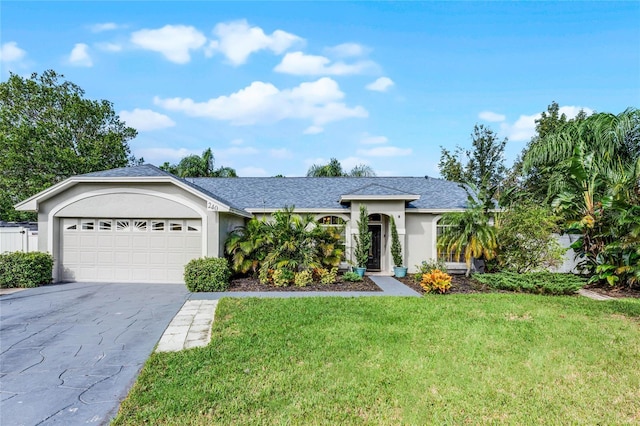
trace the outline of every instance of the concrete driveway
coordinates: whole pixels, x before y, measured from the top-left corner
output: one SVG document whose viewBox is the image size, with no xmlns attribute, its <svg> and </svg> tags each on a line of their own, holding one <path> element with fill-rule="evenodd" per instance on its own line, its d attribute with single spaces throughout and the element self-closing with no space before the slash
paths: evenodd
<svg viewBox="0 0 640 426">
<path fill-rule="evenodd" d="M 120 284 L 73 283 L 47 286 L 0 296 L 0 425 L 105 424 L 116 414 L 120 402 L 127 394 L 137 375 L 167 326 L 189 295 L 184 285 L 160 284 Z"/>
</svg>

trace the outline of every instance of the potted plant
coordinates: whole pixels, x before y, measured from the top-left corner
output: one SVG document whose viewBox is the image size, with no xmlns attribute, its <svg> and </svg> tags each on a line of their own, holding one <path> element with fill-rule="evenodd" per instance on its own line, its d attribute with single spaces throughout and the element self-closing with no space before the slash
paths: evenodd
<svg viewBox="0 0 640 426">
<path fill-rule="evenodd" d="M 405 277 L 407 272 L 407 267 L 403 267 L 403 263 L 402 248 L 400 242 L 394 217 L 390 215 L 391 223 L 391 235 L 392 239 L 391 248 L 391 252 L 394 264 L 394 275 L 399 278 Z"/>
<path fill-rule="evenodd" d="M 364 276 L 371 246 L 371 235 L 368 228 L 368 213 L 365 205 L 360 205 L 360 217 L 357 222 L 358 228 L 358 234 L 354 236 L 356 245 L 355 246 L 355 257 L 356 263 L 355 272 L 359 274 L 361 277 Z"/>
</svg>

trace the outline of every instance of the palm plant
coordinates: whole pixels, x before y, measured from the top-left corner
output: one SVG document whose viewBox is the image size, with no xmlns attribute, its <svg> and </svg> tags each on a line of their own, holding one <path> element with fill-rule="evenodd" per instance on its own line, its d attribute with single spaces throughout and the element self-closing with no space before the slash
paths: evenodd
<svg viewBox="0 0 640 426">
<path fill-rule="evenodd" d="M 245 226 L 237 228 L 231 232 L 225 244 L 225 252 L 230 258 L 232 270 L 237 273 L 246 273 L 251 272 L 254 277 L 257 273 L 261 263 L 265 258 L 272 241 L 271 236 L 267 229 L 266 221 L 253 218 L 247 222 Z"/>
<path fill-rule="evenodd" d="M 443 233 L 439 236 L 437 244 L 439 250 L 447 252 L 453 252 L 458 259 L 463 253 L 467 268 L 465 276 L 469 277 L 473 259 L 481 259 L 490 260 L 495 257 L 497 248 L 495 228 L 489 222 L 489 217 L 482 207 L 474 198 L 469 196 L 469 206 L 464 212 L 444 214 L 440 222 L 443 226 Z"/>
</svg>

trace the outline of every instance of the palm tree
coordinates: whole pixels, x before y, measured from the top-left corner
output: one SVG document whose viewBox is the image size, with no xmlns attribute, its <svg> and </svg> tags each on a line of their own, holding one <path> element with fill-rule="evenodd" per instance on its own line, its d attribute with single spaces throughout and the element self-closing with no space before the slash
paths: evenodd
<svg viewBox="0 0 640 426">
<path fill-rule="evenodd" d="M 453 252 L 456 259 L 463 253 L 467 268 L 465 276 L 470 276 L 472 259 L 481 259 L 490 260 L 495 257 L 497 247 L 495 227 L 489 223 L 489 217 L 482 205 L 469 196 L 469 206 L 464 212 L 444 214 L 440 222 L 443 226 L 443 233 L 439 236 L 437 244 L 438 250 L 446 252 Z"/>
<path fill-rule="evenodd" d="M 348 173 L 344 171 L 339 161 L 335 158 L 331 158 L 328 164 L 321 165 L 315 164 L 310 167 L 307 172 L 307 177 L 369 177 L 376 176 L 375 172 L 370 166 L 363 164 L 356 165 Z"/>
</svg>

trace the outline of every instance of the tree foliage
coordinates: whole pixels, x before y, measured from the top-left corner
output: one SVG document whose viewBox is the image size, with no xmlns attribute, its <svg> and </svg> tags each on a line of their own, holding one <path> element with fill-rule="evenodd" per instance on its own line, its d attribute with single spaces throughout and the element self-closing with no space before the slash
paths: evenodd
<svg viewBox="0 0 640 426">
<path fill-rule="evenodd" d="M 215 168 L 215 159 L 213 154 L 211 148 L 207 148 L 201 156 L 195 155 L 190 155 L 183 158 L 176 164 L 171 164 L 167 162 L 160 166 L 161 169 L 180 177 L 238 177 L 235 169 L 228 167 Z"/>
<path fill-rule="evenodd" d="M 628 213 L 640 211 L 640 110 L 631 108 L 619 114 L 599 113 L 580 120 L 566 123 L 557 131 L 539 139 L 526 154 L 523 164 L 525 172 L 533 168 L 545 170 L 548 176 L 546 191 L 551 204 L 563 218 L 566 229 L 583 234 L 573 247 L 580 257 L 583 270 L 592 276 L 592 280 L 601 280 L 613 285 L 638 285 L 640 281 L 640 243 L 637 237 L 640 221 L 636 215 Z"/>
<path fill-rule="evenodd" d="M 33 215 L 14 211 L 13 205 L 71 176 L 134 164 L 135 160 L 131 155 L 128 142 L 137 135 L 136 130 L 125 125 L 115 113 L 111 101 L 86 99 L 84 90 L 74 83 L 64 80 L 64 76 L 49 69 L 40 75 L 33 73 L 28 79 L 12 73 L 7 81 L 0 83 L 0 171 L 0 218 L 7 220 L 33 220 Z"/>
<path fill-rule="evenodd" d="M 323 165 L 321 164 L 315 164 L 310 167 L 307 172 L 307 177 L 368 177 L 377 176 L 370 166 L 363 164 L 356 165 L 351 171 L 347 172 L 344 171 L 340 162 L 335 158 L 331 158 L 329 163 Z"/>
<path fill-rule="evenodd" d="M 494 131 L 483 125 L 476 124 L 471 135 L 472 141 L 472 149 L 464 149 L 457 146 L 453 152 L 441 147 L 441 156 L 438 166 L 441 174 L 445 179 L 461 183 L 471 183 L 480 189 L 479 193 L 488 197 L 484 202 L 488 204 L 490 199 L 498 196 L 501 183 L 504 179 L 507 170 L 504 164 L 504 150 L 508 139 L 499 140 Z"/>
<path fill-rule="evenodd" d="M 366 267 L 372 242 L 372 236 L 369 231 L 368 222 L 368 212 L 365 205 L 360 205 L 360 214 L 359 219 L 357 222 L 358 230 L 358 234 L 354 235 L 355 243 L 355 247 L 354 256 L 356 260 L 356 266 L 364 268 Z"/>
<path fill-rule="evenodd" d="M 531 202 L 522 201 L 514 204 L 504 211 L 498 214 L 496 235 L 498 247 L 498 262 L 501 268 L 507 271 L 522 273 L 543 270 L 547 268 L 559 266 L 562 262 L 565 250 L 561 248 L 553 233 L 558 231 L 558 217 L 554 215 L 549 207 Z"/>
</svg>

